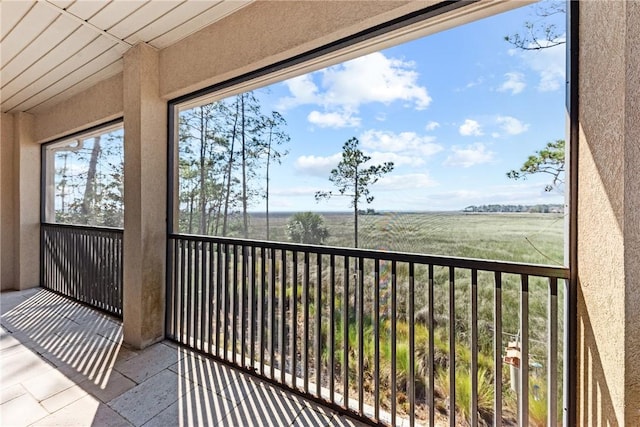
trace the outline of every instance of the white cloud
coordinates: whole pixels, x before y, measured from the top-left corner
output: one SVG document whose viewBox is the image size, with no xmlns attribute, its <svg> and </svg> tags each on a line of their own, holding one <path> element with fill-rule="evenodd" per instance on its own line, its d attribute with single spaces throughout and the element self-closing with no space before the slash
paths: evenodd
<svg viewBox="0 0 640 427">
<path fill-rule="evenodd" d="M 320 71 L 291 79 L 284 82 L 291 95 L 280 99 L 277 108 L 286 109 L 301 105 L 316 105 L 323 108 L 324 112 L 317 112 L 313 115 L 309 115 L 309 119 L 318 119 L 317 124 L 330 122 L 335 123 L 336 116 L 331 114 L 349 115 L 351 122 L 358 120 L 357 114 L 361 105 L 376 102 L 387 104 L 397 101 L 403 101 L 406 106 L 421 110 L 427 108 L 432 100 L 425 87 L 419 84 L 415 63 L 387 57 L 379 51 Z"/>
<path fill-rule="evenodd" d="M 439 123 L 435 121 L 429 121 L 425 127 L 425 130 L 430 131 L 432 131 L 439 127 L 440 127 L 440 123 Z"/>
<path fill-rule="evenodd" d="M 562 44 L 542 49 L 517 52 L 523 61 L 530 69 L 538 74 L 539 80 L 537 89 L 542 92 L 553 91 L 563 88 L 565 81 L 565 60 L 566 62 L 565 44 Z M 557 41 L 565 41 L 564 36 Z M 548 44 L 551 42 L 541 42 L 541 44 Z"/>
<path fill-rule="evenodd" d="M 389 58 L 380 52 L 376 52 L 359 58 L 354 59 L 322 71 L 322 88 L 326 91 L 322 96 L 324 105 L 355 106 L 371 102 L 389 103 L 394 101 L 401 100 L 412 103 L 416 109 L 424 109 L 431 103 L 431 98 L 428 94 L 426 88 L 417 84 L 418 75 L 413 62 Z"/>
<path fill-rule="evenodd" d="M 337 153 L 328 157 L 310 155 L 308 156 L 301 156 L 297 158 L 294 165 L 295 169 L 301 173 L 308 175 L 327 177 L 328 176 L 332 168 L 336 167 L 342 157 L 341 153 Z"/>
<path fill-rule="evenodd" d="M 522 123 L 521 121 L 513 117 L 509 116 L 498 116 L 496 120 L 500 127 L 503 131 L 510 135 L 517 135 L 522 133 L 528 130 L 529 124 Z"/>
<path fill-rule="evenodd" d="M 430 156 L 443 150 L 442 146 L 433 142 L 435 137 L 426 135 L 422 136 L 414 132 L 406 132 L 396 133 L 389 131 L 368 130 L 360 136 L 360 140 L 362 147 L 370 150 L 395 153 L 401 153 L 405 155 L 426 156 Z"/>
<path fill-rule="evenodd" d="M 437 186 L 439 184 L 426 173 L 405 174 L 401 175 L 392 173 L 384 176 L 375 184 L 375 188 L 382 190 L 391 190 L 396 191 L 410 189 L 417 189 Z"/>
<path fill-rule="evenodd" d="M 310 112 L 307 118 L 309 122 L 323 128 L 334 128 L 357 127 L 360 125 L 361 121 L 360 117 L 355 117 L 349 112 L 329 112 L 323 113 L 315 110 Z"/>
<path fill-rule="evenodd" d="M 454 145 L 451 149 L 453 153 L 445 160 L 444 164 L 448 166 L 460 166 L 466 168 L 479 164 L 486 163 L 492 161 L 494 157 L 494 152 L 488 151 L 485 145 L 481 143 L 475 143 L 462 148 Z"/>
<path fill-rule="evenodd" d="M 319 102 L 320 98 L 318 94 L 319 89 L 313 81 L 310 74 L 295 77 L 288 80 L 283 83 L 288 89 L 292 96 L 279 99 L 278 108 L 281 109 L 285 109 L 299 105 L 306 104 L 310 104 Z"/>
<path fill-rule="evenodd" d="M 527 84 L 524 81 L 524 74 L 517 72 L 509 72 L 504 74 L 506 79 L 498 89 L 498 91 L 503 92 L 510 91 L 512 95 L 518 94 L 523 91 Z"/>
<path fill-rule="evenodd" d="M 483 135 L 483 133 L 480 125 L 477 121 L 470 119 L 466 119 L 464 123 L 459 127 L 459 133 L 464 136 L 479 136 Z"/>
</svg>

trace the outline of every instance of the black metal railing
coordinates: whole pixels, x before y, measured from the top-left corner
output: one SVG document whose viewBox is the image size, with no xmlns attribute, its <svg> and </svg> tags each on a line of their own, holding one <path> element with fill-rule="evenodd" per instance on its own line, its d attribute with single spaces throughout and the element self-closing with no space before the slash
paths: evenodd
<svg viewBox="0 0 640 427">
<path fill-rule="evenodd" d="M 474 426 L 484 422 L 495 425 L 536 422 L 556 425 L 562 408 L 563 340 L 564 322 L 558 322 L 558 312 L 566 309 L 565 288 L 569 274 L 566 268 L 447 257 L 185 235 L 170 235 L 168 242 L 167 335 L 171 339 L 255 373 L 260 376 L 346 412 L 382 424 L 433 425 L 447 416 L 451 427 L 463 419 Z"/>
<path fill-rule="evenodd" d="M 122 229 L 55 224 L 41 224 L 41 283 L 43 287 L 88 304 L 122 318 L 122 243 L 123 233 Z"/>
</svg>

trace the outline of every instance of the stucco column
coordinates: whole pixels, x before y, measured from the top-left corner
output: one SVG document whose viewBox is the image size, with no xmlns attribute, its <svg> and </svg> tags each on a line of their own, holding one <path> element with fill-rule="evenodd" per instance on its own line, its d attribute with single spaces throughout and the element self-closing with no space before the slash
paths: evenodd
<svg viewBox="0 0 640 427">
<path fill-rule="evenodd" d="M 124 55 L 123 90 L 125 142 L 124 172 L 125 178 L 124 250 L 123 317 L 124 342 L 134 348 L 143 348 L 164 338 L 166 219 L 166 103 L 159 96 L 158 53 L 146 44 L 137 44 Z"/>
<path fill-rule="evenodd" d="M 611 2 L 580 2 L 579 61 L 579 119 L 580 123 L 578 189 L 578 379 L 578 425 L 640 425 L 640 2 Z"/>
<path fill-rule="evenodd" d="M 16 266 L 17 259 L 16 252 L 16 243 L 14 231 L 16 227 L 15 220 L 15 208 L 17 204 L 14 196 L 16 184 L 14 162 L 14 148 L 15 144 L 13 115 L 0 112 L 0 128 L 1 132 L 0 141 L 0 290 L 14 289 L 17 285 Z"/>
<path fill-rule="evenodd" d="M 0 229 L 2 233 L 0 257 L 1 269 L 1 288 L 20 290 L 39 286 L 40 216 L 40 145 L 34 141 L 34 117 L 26 113 L 17 113 L 12 115 L 2 114 L 2 134 L 0 164 L 2 199 L 0 205 Z"/>
</svg>

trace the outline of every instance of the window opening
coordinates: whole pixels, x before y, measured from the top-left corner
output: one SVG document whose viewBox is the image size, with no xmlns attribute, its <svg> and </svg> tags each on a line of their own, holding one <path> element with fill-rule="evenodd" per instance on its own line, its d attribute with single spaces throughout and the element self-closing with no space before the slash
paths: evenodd
<svg viewBox="0 0 640 427">
<path fill-rule="evenodd" d="M 43 148 L 44 158 L 44 222 L 51 223 L 113 227 L 122 228 L 124 211 L 124 132 L 121 122 L 47 144 Z"/>
</svg>

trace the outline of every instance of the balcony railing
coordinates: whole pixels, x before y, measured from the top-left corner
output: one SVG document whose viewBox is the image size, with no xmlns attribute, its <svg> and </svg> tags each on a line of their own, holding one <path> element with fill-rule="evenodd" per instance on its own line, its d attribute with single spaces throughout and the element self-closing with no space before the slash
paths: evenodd
<svg viewBox="0 0 640 427">
<path fill-rule="evenodd" d="M 566 268 L 447 257 L 185 235 L 170 235 L 168 243 L 167 304 L 167 336 L 178 342 L 248 370 L 257 375 L 368 421 L 394 425 L 403 422 L 433 425 L 447 417 L 451 427 L 463 419 L 474 426 L 482 421 L 498 425 L 505 423 L 527 425 L 530 420 L 551 425 L 558 424 L 562 392 L 562 342 L 564 323 L 558 323 L 559 310 L 565 310 L 564 285 L 569 274 Z"/>
<path fill-rule="evenodd" d="M 118 229 L 56 224 L 41 224 L 41 286 L 90 305 L 122 318 L 122 243 L 123 231 Z"/>
</svg>

